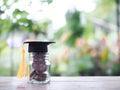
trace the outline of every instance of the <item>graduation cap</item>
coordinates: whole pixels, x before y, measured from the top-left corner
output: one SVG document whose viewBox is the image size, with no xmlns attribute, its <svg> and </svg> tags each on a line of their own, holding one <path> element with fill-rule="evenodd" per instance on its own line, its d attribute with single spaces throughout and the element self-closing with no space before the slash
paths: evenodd
<svg viewBox="0 0 120 90">
<path fill-rule="evenodd" d="M 51 42 L 43 41 L 26 41 L 23 43 L 28 43 L 29 44 L 28 47 L 28 52 L 48 52 L 48 47 L 47 46 L 52 43 L 56 43 L 55 42 Z"/>
</svg>

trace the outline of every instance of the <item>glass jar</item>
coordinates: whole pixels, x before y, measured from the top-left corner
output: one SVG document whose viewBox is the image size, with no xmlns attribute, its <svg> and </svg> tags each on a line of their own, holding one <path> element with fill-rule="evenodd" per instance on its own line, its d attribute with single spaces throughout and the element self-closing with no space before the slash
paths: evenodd
<svg viewBox="0 0 120 90">
<path fill-rule="evenodd" d="M 50 82 L 50 67 L 49 56 L 47 52 L 30 52 L 29 55 L 29 82 L 35 84 L 45 84 Z"/>
<path fill-rule="evenodd" d="M 49 56 L 47 52 L 48 52 L 48 45 L 52 43 L 56 43 L 54 42 L 40 41 L 32 40 L 34 41 L 29 40 L 27 41 L 25 41 L 24 44 L 27 43 L 28 43 L 28 49 L 29 57 L 29 61 L 26 63 L 28 64 L 26 69 L 27 71 L 28 79 L 30 83 L 37 84 L 45 84 L 50 82 L 50 67 Z M 23 68 L 21 68 L 22 70 L 23 72 Z"/>
</svg>

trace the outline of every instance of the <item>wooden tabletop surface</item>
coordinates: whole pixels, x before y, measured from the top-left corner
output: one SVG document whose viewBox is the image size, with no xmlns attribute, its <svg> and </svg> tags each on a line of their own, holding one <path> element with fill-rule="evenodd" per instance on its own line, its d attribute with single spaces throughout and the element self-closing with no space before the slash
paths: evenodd
<svg viewBox="0 0 120 90">
<path fill-rule="evenodd" d="M 50 83 L 45 85 L 44 83 L 43 85 L 29 84 L 28 85 L 27 80 L 23 79 L 18 79 L 15 77 L 0 77 L 0 90 L 120 90 L 120 77 L 118 76 L 109 77 L 111 76 L 105 76 L 107 77 L 51 77 L 51 81 Z"/>
</svg>

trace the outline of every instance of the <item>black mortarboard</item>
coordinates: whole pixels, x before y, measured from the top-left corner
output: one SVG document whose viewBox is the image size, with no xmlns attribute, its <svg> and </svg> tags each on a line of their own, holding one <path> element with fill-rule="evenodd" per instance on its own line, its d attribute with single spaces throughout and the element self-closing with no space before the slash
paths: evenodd
<svg viewBox="0 0 120 90">
<path fill-rule="evenodd" d="M 42 41 L 26 41 L 23 43 L 28 43 L 29 44 L 28 47 L 28 52 L 48 52 L 48 47 L 46 46 L 52 43 L 56 43 L 54 42 L 52 42 Z"/>
</svg>

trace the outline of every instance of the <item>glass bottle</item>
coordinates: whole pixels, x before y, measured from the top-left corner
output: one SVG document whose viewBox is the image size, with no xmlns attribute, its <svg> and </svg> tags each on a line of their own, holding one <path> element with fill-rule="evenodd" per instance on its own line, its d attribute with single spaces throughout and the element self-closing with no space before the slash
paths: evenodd
<svg viewBox="0 0 120 90">
<path fill-rule="evenodd" d="M 37 52 L 32 52 L 30 53 L 29 54 L 29 59 L 30 71 L 29 82 L 32 83 L 40 84 L 49 83 L 50 81 L 50 66 L 49 57 L 48 53 L 44 52 L 45 53 Z"/>
<path fill-rule="evenodd" d="M 55 42 L 51 42 L 35 41 L 27 41 L 23 42 L 26 43 L 30 44 L 28 46 L 29 58 L 27 71 L 28 75 L 28 82 L 34 84 L 45 84 L 50 82 L 50 64 L 48 50 L 47 45 L 51 44 L 49 43 L 53 43 Z"/>
</svg>

